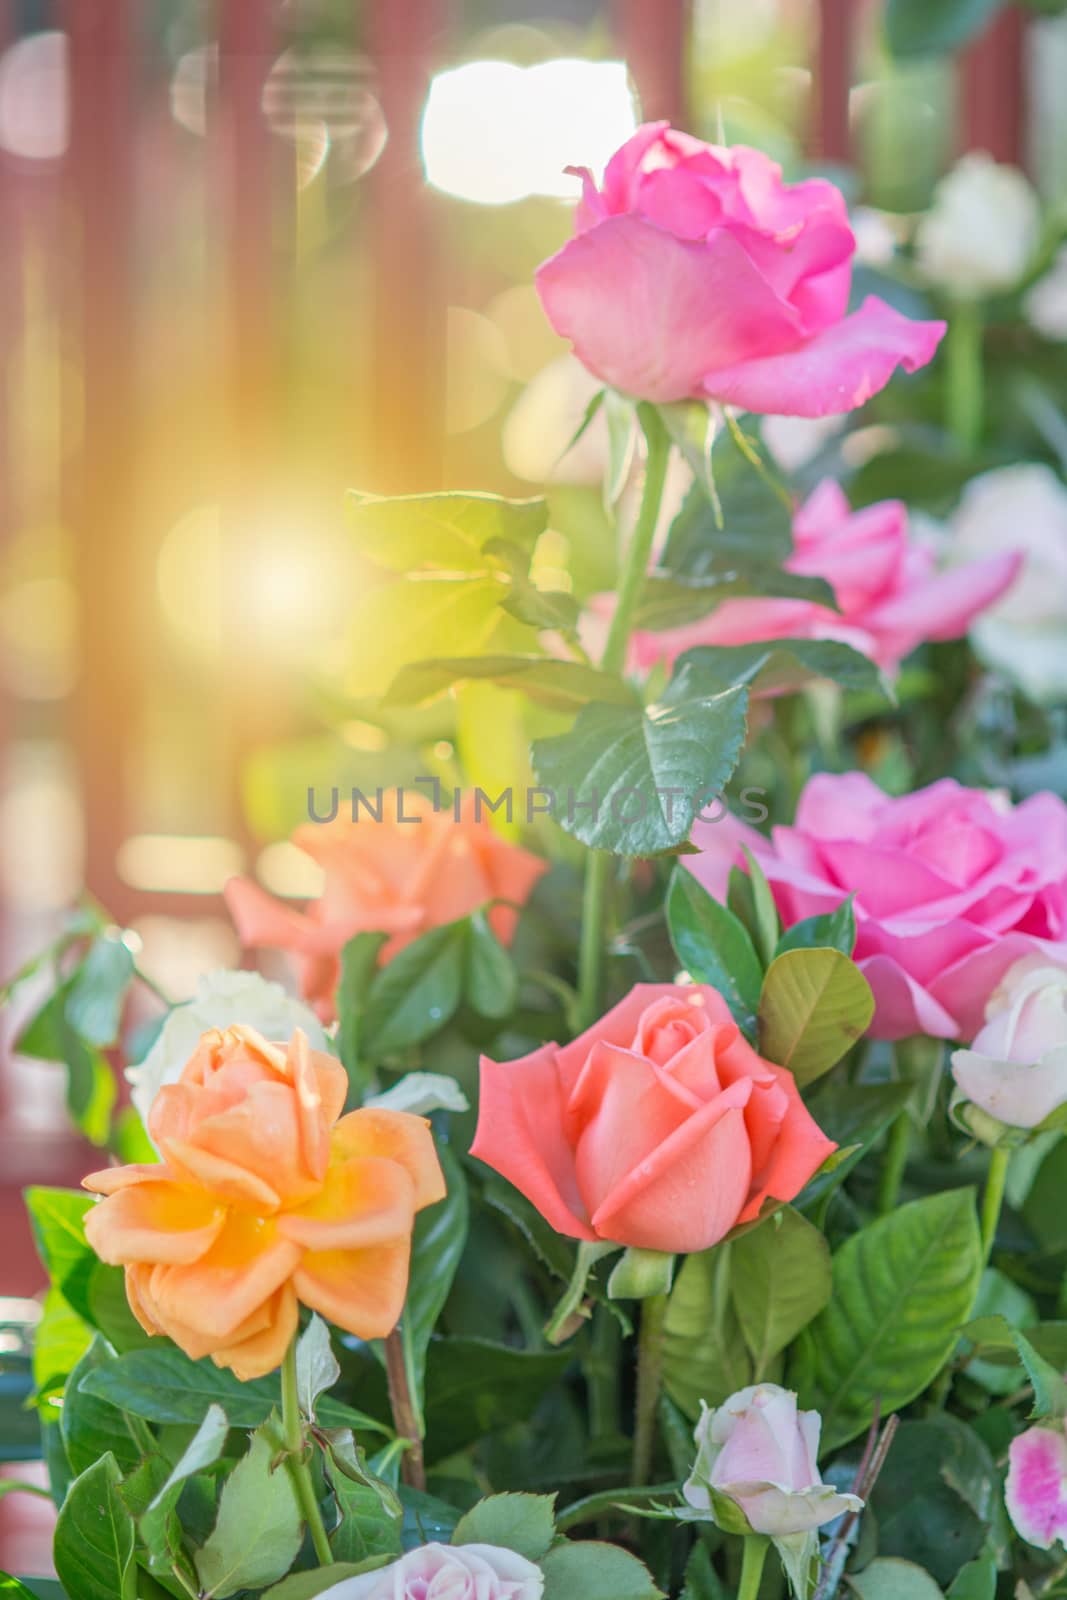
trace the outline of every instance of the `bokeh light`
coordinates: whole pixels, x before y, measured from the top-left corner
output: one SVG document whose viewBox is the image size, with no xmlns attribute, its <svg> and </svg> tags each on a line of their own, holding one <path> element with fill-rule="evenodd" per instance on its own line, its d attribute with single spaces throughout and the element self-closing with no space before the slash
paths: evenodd
<svg viewBox="0 0 1067 1600">
<path fill-rule="evenodd" d="M 29 35 L 12 45 L 0 58 L 0 147 L 12 154 L 30 160 L 56 160 L 66 152 L 69 133 L 69 94 L 68 51 L 66 34 L 58 31 L 47 31 Z"/>
</svg>

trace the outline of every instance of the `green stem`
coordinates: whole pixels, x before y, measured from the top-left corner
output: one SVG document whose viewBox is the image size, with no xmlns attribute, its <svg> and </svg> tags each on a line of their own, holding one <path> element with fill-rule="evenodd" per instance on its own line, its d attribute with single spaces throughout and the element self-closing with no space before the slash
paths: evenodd
<svg viewBox="0 0 1067 1600">
<path fill-rule="evenodd" d="M 945 343 L 945 397 L 947 426 L 965 452 L 973 453 L 980 443 L 983 425 L 984 404 L 983 381 L 983 316 L 981 307 L 976 302 L 960 301 L 951 309 Z"/>
<path fill-rule="evenodd" d="M 631 1482 L 639 1488 L 647 1483 L 650 1475 L 662 1374 L 664 1325 L 668 1306 L 668 1295 L 660 1294 L 649 1297 L 642 1302 L 639 1336 Z"/>
<path fill-rule="evenodd" d="M 616 675 L 625 669 L 634 614 L 649 564 L 661 503 L 672 443 L 658 412 L 650 404 L 638 406 L 638 417 L 646 439 L 647 452 L 644 487 L 638 516 L 625 552 L 618 582 L 618 597 L 601 660 L 602 670 Z M 585 875 L 579 955 L 578 996 L 578 1018 L 580 1030 L 589 1027 L 598 1015 L 603 955 L 606 893 L 612 866 L 611 853 L 593 850 L 588 857 Z"/>
<path fill-rule="evenodd" d="M 766 1556 L 770 1541 L 766 1536 L 751 1534 L 744 1537 L 742 1570 L 736 1600 L 757 1600 Z"/>
<path fill-rule="evenodd" d="M 288 1468 L 304 1520 L 307 1525 L 320 1566 L 330 1565 L 334 1558 L 322 1518 L 306 1455 L 304 1427 L 299 1404 L 296 1368 L 297 1335 L 294 1335 L 283 1362 L 281 1376 L 282 1400 L 282 1421 Z"/>
<path fill-rule="evenodd" d="M 1007 1148 L 997 1147 L 992 1150 L 989 1170 L 981 1207 L 981 1228 L 983 1255 L 983 1263 L 988 1263 L 992 1252 L 1000 1217 L 1011 1153 Z"/>
<path fill-rule="evenodd" d="M 558 1532 L 564 1533 L 581 1524 L 596 1520 L 613 1511 L 622 1516 L 627 1516 L 632 1506 L 660 1499 L 673 1500 L 677 1498 L 678 1485 L 676 1481 L 659 1485 L 613 1489 L 599 1492 L 579 1500 L 558 1515 L 556 1522 Z"/>
<path fill-rule="evenodd" d="M 899 1113 L 891 1129 L 876 1194 L 876 1210 L 878 1215 L 886 1215 L 896 1207 L 909 1155 L 911 1142 L 911 1120 L 909 1111 L 905 1109 Z"/>
</svg>

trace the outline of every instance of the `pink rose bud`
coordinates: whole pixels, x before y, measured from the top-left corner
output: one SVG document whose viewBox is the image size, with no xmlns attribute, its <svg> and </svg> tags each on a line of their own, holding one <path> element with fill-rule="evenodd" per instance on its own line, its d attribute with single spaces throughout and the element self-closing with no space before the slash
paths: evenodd
<svg viewBox="0 0 1067 1600">
<path fill-rule="evenodd" d="M 658 403 L 708 397 L 752 412 L 814 417 L 850 411 L 884 388 L 898 364 L 910 372 L 930 362 L 946 324 L 913 321 L 873 295 L 847 316 L 855 242 L 841 191 L 823 178 L 785 185 L 779 166 L 754 148 L 710 146 L 659 121 L 642 126 L 609 161 L 600 188 L 584 169 L 576 236 L 538 269 L 537 287 L 549 320 L 595 376 L 626 393 Z"/>
<path fill-rule="evenodd" d="M 1025 1541 L 1042 1549 L 1050 1549 L 1058 1540 L 1067 1542 L 1067 1438 L 1063 1421 L 1053 1427 L 1036 1425 L 1012 1441 L 1009 1453 L 1009 1469 L 1006 1486 L 1006 1507 L 1015 1529 Z"/>
<path fill-rule="evenodd" d="M 398 1561 L 373 1572 L 345 1579 L 322 1593 L 318 1600 L 424 1600 L 431 1595 L 447 1600 L 541 1600 L 545 1581 L 539 1568 L 512 1550 L 484 1545 L 449 1546 L 430 1544 L 414 1549 Z"/>
<path fill-rule="evenodd" d="M 816 1463 L 822 1422 L 817 1411 L 798 1412 L 796 1394 L 773 1384 L 763 1384 L 738 1391 L 715 1410 L 705 1408 L 695 1433 L 698 1455 L 683 1494 L 693 1508 L 707 1512 L 717 1524 L 724 1514 L 723 1500 L 733 1502 L 744 1521 L 735 1525 L 727 1511 L 728 1531 L 749 1531 L 779 1539 L 809 1533 L 845 1513 L 863 1510 L 863 1501 L 851 1494 L 841 1493 L 821 1481 Z"/>
<path fill-rule="evenodd" d="M 961 1120 L 984 1137 L 990 1130 L 983 1118 L 972 1119 L 967 1112 L 975 1107 L 1002 1127 L 1034 1130 L 1067 1103 L 1067 966 L 1053 964 L 1039 955 L 1014 963 L 988 1003 L 986 1023 L 969 1049 L 954 1052 L 951 1067 L 958 1090 L 967 1103 L 960 1112 Z"/>
</svg>

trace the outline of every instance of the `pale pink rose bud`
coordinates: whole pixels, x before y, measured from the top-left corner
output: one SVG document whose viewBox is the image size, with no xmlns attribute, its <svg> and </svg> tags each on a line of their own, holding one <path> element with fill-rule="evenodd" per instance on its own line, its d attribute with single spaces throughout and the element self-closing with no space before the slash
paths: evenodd
<svg viewBox="0 0 1067 1600">
<path fill-rule="evenodd" d="M 1009 1128 L 1034 1130 L 1067 1103 L 1067 968 L 1036 955 L 1023 959 L 1010 968 L 987 1006 L 987 1021 L 969 1049 L 953 1052 L 952 1071 L 959 1092 L 966 1103 L 958 1114 L 961 1121 L 985 1138 L 983 1117 L 973 1117 L 973 1108 Z"/>
<path fill-rule="evenodd" d="M 684 1490 L 686 1501 L 697 1510 L 708 1511 L 713 1521 L 730 1524 L 728 1531 L 758 1533 L 778 1539 L 810 1532 L 849 1511 L 861 1511 L 864 1502 L 852 1494 L 840 1493 L 820 1479 L 817 1463 L 821 1419 L 817 1411 L 798 1412 L 796 1394 L 772 1383 L 742 1389 L 713 1411 L 705 1408 L 695 1433 L 698 1455 Z M 736 1522 L 724 1500 L 742 1514 Z"/>
<path fill-rule="evenodd" d="M 346 1579 L 324 1591 L 318 1600 L 426 1600 L 427 1595 L 442 1596 L 442 1600 L 542 1600 L 545 1578 L 537 1566 L 511 1550 L 487 1545 L 447 1546 L 433 1543 L 412 1550 L 398 1561 L 375 1571 Z"/>
<path fill-rule="evenodd" d="M 1006 1486 L 1006 1507 L 1015 1529 L 1024 1540 L 1038 1548 L 1049 1549 L 1058 1541 L 1067 1541 L 1067 1439 L 1062 1421 L 1053 1426 L 1034 1426 L 1012 1441 L 1009 1453 L 1009 1469 Z"/>
</svg>

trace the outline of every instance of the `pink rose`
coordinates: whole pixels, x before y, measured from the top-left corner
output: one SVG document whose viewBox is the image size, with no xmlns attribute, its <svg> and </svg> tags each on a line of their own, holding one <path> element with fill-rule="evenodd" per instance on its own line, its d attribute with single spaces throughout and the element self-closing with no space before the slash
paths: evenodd
<svg viewBox="0 0 1067 1600">
<path fill-rule="evenodd" d="M 1067 966 L 1051 964 L 1040 956 L 1031 956 L 1013 965 L 987 1005 L 987 1021 L 968 1050 L 954 1051 L 951 1070 L 959 1090 L 968 1103 L 1007 1128 L 1036 1129 L 1052 1114 L 1067 1103 Z"/>
<path fill-rule="evenodd" d="M 723 899 L 730 865 L 744 865 L 739 846 L 745 842 L 759 858 L 786 926 L 836 907 L 854 892 L 857 932 L 855 958 L 875 993 L 876 1008 L 870 1034 L 891 1040 L 916 1034 L 971 1040 L 982 1024 L 986 999 L 1013 962 L 1033 953 L 1059 961 L 1067 957 L 1067 805 L 1050 792 L 1035 794 L 1016 807 L 1000 792 L 968 789 L 947 778 L 906 797 L 889 797 L 864 773 L 815 775 L 803 789 L 794 826 L 774 828 L 771 841 L 732 819 L 696 824 L 692 837 L 703 853 L 683 858 L 683 863 L 716 898 Z"/>
<path fill-rule="evenodd" d="M 517 1600 L 541 1600 L 545 1581 L 539 1568 L 512 1550 L 486 1545 L 449 1546 L 432 1543 L 412 1550 L 398 1561 L 376 1571 L 345 1579 L 321 1593 L 317 1600 L 431 1600 Z"/>
<path fill-rule="evenodd" d="M 976 616 L 1003 594 L 1017 575 L 1022 555 L 1009 551 L 937 574 L 933 550 L 909 538 L 906 507 L 899 501 L 883 501 L 852 513 L 843 491 L 833 480 L 824 480 L 795 514 L 793 525 L 794 550 L 782 565 L 790 573 L 825 579 L 832 587 L 841 612 L 805 600 L 755 597 L 727 600 L 704 619 L 671 630 L 637 633 L 633 643 L 633 665 L 644 668 L 698 645 L 732 646 L 779 638 L 832 639 L 846 643 L 891 673 L 919 643 L 962 636 Z"/>
<path fill-rule="evenodd" d="M 559 1233 L 589 1241 L 600 1240 L 669 1252 L 707 1250 L 738 1224 L 757 1218 L 765 1200 L 791 1201 L 836 1147 L 821 1131 L 801 1102 L 792 1074 L 762 1059 L 742 1037 L 719 993 L 707 986 L 637 985 L 626 998 L 565 1048 L 551 1043 L 516 1061 L 501 1063 L 482 1058 L 480 1118 L 471 1152 L 518 1187 Z"/>
<path fill-rule="evenodd" d="M 817 1411 L 798 1412 L 797 1395 L 770 1382 L 738 1391 L 715 1410 L 704 1409 L 695 1433 L 698 1455 L 683 1491 L 688 1504 L 717 1520 L 715 1500 L 721 1497 L 734 1503 L 748 1529 L 729 1527 L 726 1531 L 749 1531 L 781 1539 L 811 1532 L 848 1511 L 863 1510 L 863 1500 L 822 1483 L 817 1465 L 821 1420 Z"/>
<path fill-rule="evenodd" d="M 1025 1541 L 1041 1549 L 1050 1549 L 1058 1541 L 1067 1543 L 1067 1440 L 1063 1421 L 1053 1426 L 1034 1426 L 1013 1440 L 1009 1452 L 1009 1469 L 1006 1486 L 1006 1504 L 1014 1528 Z"/>
<path fill-rule="evenodd" d="M 846 316 L 855 243 L 841 192 L 823 178 L 787 186 L 776 163 L 755 149 L 712 147 L 661 122 L 643 125 L 611 159 L 599 191 L 586 170 L 576 236 L 538 270 L 537 285 L 548 319 L 598 378 L 622 391 L 657 403 L 707 397 L 754 412 L 814 417 L 852 410 L 884 387 L 899 364 L 910 372 L 930 361 L 946 326 L 943 322 L 914 322 L 873 296 Z"/>
</svg>

